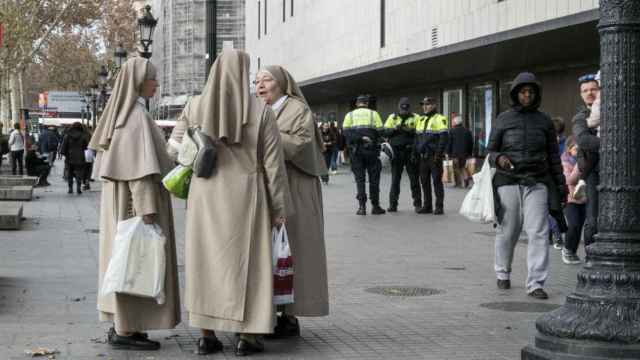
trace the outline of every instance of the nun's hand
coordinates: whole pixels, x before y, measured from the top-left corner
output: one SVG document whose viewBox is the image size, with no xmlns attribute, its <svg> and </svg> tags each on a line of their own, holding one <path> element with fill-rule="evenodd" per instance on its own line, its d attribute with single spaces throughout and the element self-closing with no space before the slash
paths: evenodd
<svg viewBox="0 0 640 360">
<path fill-rule="evenodd" d="M 278 228 L 286 223 L 286 218 L 283 216 L 282 216 L 275 218 L 273 221 L 273 226 L 278 227 Z"/>
</svg>

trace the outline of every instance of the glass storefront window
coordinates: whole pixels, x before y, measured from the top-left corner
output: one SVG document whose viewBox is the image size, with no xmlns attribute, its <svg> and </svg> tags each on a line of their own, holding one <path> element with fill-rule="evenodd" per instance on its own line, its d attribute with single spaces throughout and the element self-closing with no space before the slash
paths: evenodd
<svg viewBox="0 0 640 360">
<path fill-rule="evenodd" d="M 473 135 L 474 141 L 474 157 L 484 157 L 488 154 L 486 149 L 490 135 L 493 116 L 494 100 L 494 86 L 490 84 L 472 87 L 469 96 L 469 125 Z"/>
<path fill-rule="evenodd" d="M 463 108 L 463 93 L 462 89 L 444 90 L 443 97 L 443 114 L 448 118 L 449 127 L 451 127 L 452 119 L 456 116 L 462 114 Z"/>
</svg>

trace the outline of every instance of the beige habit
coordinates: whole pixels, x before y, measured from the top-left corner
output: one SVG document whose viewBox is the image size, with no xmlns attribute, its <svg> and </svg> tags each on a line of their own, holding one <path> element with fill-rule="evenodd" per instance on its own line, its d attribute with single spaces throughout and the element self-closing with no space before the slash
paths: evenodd
<svg viewBox="0 0 640 360">
<path fill-rule="evenodd" d="M 166 248 L 166 271 L 165 286 L 166 302 L 159 306 L 155 300 L 121 294 L 98 296 L 97 306 L 101 321 L 113 321 L 117 333 L 174 328 L 180 321 L 180 306 L 174 228 L 170 195 L 161 184 L 161 179 L 173 166 L 165 151 L 165 143 L 162 133 L 149 116 L 139 95 L 140 88 L 145 79 L 155 79 L 155 70 L 148 60 L 140 58 L 132 58 L 123 65 L 115 81 L 114 89 L 89 146 L 98 152 L 97 172 L 103 182 L 100 212 L 99 259 L 99 289 L 111 256 L 112 245 L 116 232 L 117 222 L 135 216 L 153 214 L 167 239 Z"/>
<path fill-rule="evenodd" d="M 218 139 L 218 155 L 216 172 L 209 178 L 192 177 L 187 203 L 186 226 L 186 283 L 185 300 L 191 326 L 213 330 L 246 333 L 271 333 L 274 327 L 271 235 L 272 219 L 286 215 L 287 196 L 289 192 L 280 138 L 272 111 L 249 93 L 249 56 L 242 51 L 229 50 L 222 53 L 213 65 L 202 95 L 193 98 L 181 115 L 172 134 L 172 142 L 181 142 L 186 128 L 200 125 L 205 133 Z"/>
<path fill-rule="evenodd" d="M 327 173 L 327 169 L 322 153 L 322 139 L 312 113 L 303 95 L 294 79 L 285 69 L 279 66 L 268 66 L 263 71 L 270 73 L 288 97 L 280 107 L 274 110 L 281 135 L 286 162 L 294 215 L 287 218 L 287 228 L 294 264 L 294 303 L 285 307 L 285 314 L 305 316 L 324 316 L 329 314 L 326 252 L 325 248 L 322 188 L 318 177 Z"/>
</svg>

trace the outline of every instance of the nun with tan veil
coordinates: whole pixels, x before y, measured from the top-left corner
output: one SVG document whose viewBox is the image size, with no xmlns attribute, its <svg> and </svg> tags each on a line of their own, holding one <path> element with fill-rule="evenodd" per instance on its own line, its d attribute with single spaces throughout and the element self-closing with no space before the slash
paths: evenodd
<svg viewBox="0 0 640 360">
<path fill-rule="evenodd" d="M 97 304 L 100 320 L 113 322 L 114 327 L 109 330 L 108 342 L 113 348 L 136 350 L 154 350 L 160 347 L 159 343 L 148 339 L 143 331 L 174 328 L 180 321 L 180 305 L 173 218 L 170 195 L 161 184 L 161 179 L 172 167 L 172 161 L 166 154 L 163 134 L 146 111 L 143 99 L 153 97 L 157 86 L 155 67 L 145 58 L 130 58 L 121 68 L 116 78 L 112 93 L 90 142 L 89 147 L 97 152 L 95 172 L 102 182 L 102 190 L 100 208 L 99 261 L 99 290 L 108 265 L 118 222 L 136 216 L 141 216 L 144 222 L 158 224 L 167 240 L 166 247 L 165 303 L 160 305 L 153 299 L 117 293 L 98 297 Z"/>
<path fill-rule="evenodd" d="M 210 178 L 192 177 L 187 201 L 186 228 L 185 275 L 186 279 L 185 302 L 191 326 L 202 329 L 202 337 L 198 340 L 197 352 L 204 355 L 218 351 L 223 347 L 213 331 L 236 332 L 235 349 L 237 355 L 246 355 L 264 350 L 259 335 L 273 332 L 274 322 L 271 227 L 285 223 L 289 191 L 281 143 L 273 111 L 249 92 L 249 56 L 242 51 L 228 50 L 222 53 L 213 64 L 202 94 L 193 98 L 180 116 L 169 140 L 169 152 L 175 155 L 175 144 L 181 143 L 186 129 L 198 127 L 215 141 L 218 153 L 215 172 Z"/>
<path fill-rule="evenodd" d="M 277 319 L 277 325 L 274 331 L 274 337 L 298 336 L 300 332 L 299 324 L 296 316 L 325 316 L 329 313 L 326 256 L 325 249 L 322 189 L 319 177 L 328 174 L 323 155 L 322 136 L 317 126 L 312 113 L 298 85 L 288 71 L 280 66 L 267 66 L 259 71 L 256 78 L 257 94 L 274 110 L 283 145 L 291 194 L 294 215 L 287 219 L 287 228 L 294 266 L 294 303 L 280 308 L 282 313 Z"/>
</svg>

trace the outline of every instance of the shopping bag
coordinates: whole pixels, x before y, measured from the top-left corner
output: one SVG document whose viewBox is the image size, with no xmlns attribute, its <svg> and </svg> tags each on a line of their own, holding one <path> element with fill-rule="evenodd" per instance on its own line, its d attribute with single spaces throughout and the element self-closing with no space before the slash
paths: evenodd
<svg viewBox="0 0 640 360">
<path fill-rule="evenodd" d="M 103 296 L 114 293 L 119 293 L 155 299 L 158 304 L 164 304 L 165 300 L 164 286 L 165 282 L 166 260 L 165 245 L 166 239 L 158 225 L 152 225 L 144 224 L 141 217 L 134 217 L 123 221 L 118 222 L 110 260 L 102 281 L 100 295 Z"/>
<path fill-rule="evenodd" d="M 272 233 L 273 279 L 274 289 L 273 303 L 276 305 L 290 304 L 294 302 L 293 276 L 294 276 L 293 260 L 291 254 L 288 238 L 285 226 L 281 225 L 279 229 L 273 226 Z"/>
<path fill-rule="evenodd" d="M 191 167 L 180 165 L 178 165 L 163 178 L 162 181 L 163 184 L 166 189 L 175 196 L 182 199 L 186 199 L 188 196 L 189 189 L 193 171 Z"/>
<path fill-rule="evenodd" d="M 444 160 L 443 163 L 443 174 L 442 179 L 443 183 L 447 184 L 448 183 L 454 183 L 455 181 L 454 175 L 453 160 Z"/>
<path fill-rule="evenodd" d="M 463 200 L 459 213 L 473 222 L 486 223 L 496 222 L 493 187 L 492 181 L 495 173 L 495 169 L 490 167 L 488 158 L 486 158 L 480 172 L 473 175 L 473 180 L 474 184 Z"/>
</svg>

